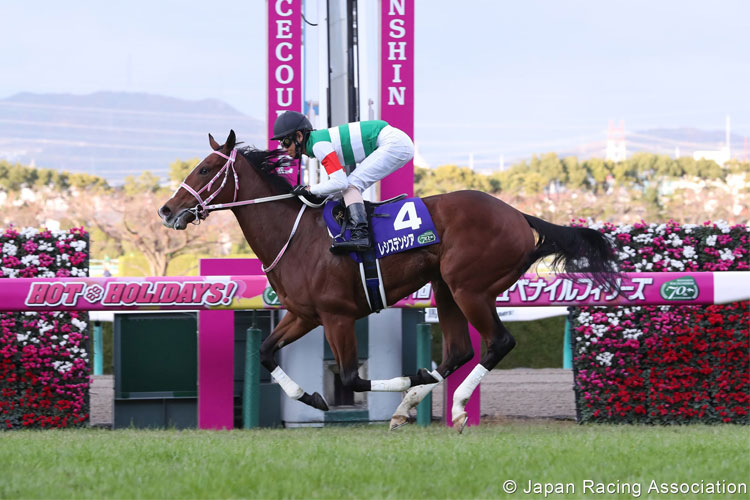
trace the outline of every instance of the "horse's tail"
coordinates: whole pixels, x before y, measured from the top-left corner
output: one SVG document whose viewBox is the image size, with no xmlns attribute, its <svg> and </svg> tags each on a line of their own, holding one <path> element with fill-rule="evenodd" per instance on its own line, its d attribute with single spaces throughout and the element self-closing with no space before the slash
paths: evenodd
<svg viewBox="0 0 750 500">
<path fill-rule="evenodd" d="M 531 266 L 535 261 L 548 256 L 554 256 L 552 267 L 556 270 L 561 270 L 565 273 L 581 273 L 587 275 L 598 285 L 608 288 L 617 288 L 616 280 L 619 275 L 616 264 L 616 252 L 611 242 L 601 233 L 591 228 L 562 226 L 550 223 L 534 216 L 523 214 L 529 224 L 540 235 L 536 247 L 529 256 L 527 266 Z"/>
</svg>

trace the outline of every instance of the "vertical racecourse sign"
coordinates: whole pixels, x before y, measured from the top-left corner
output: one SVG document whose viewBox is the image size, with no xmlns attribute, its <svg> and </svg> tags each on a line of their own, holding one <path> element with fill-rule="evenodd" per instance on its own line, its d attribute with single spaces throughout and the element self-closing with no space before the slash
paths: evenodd
<svg viewBox="0 0 750 500">
<path fill-rule="evenodd" d="M 380 103 L 381 119 L 402 130 L 413 139 L 414 131 L 414 0 L 381 0 L 380 95 Z M 390 175 L 381 182 L 381 199 L 387 199 L 405 192 L 413 197 L 414 168 L 412 160 L 403 167 Z"/>
<path fill-rule="evenodd" d="M 277 141 L 270 141 L 273 134 L 273 125 L 277 116 L 286 110 L 302 111 L 302 17 L 302 0 L 267 0 L 268 38 L 268 102 L 267 125 L 268 149 L 274 149 L 278 147 Z M 297 165 L 279 173 L 288 177 L 292 183 L 296 185 Z"/>
</svg>

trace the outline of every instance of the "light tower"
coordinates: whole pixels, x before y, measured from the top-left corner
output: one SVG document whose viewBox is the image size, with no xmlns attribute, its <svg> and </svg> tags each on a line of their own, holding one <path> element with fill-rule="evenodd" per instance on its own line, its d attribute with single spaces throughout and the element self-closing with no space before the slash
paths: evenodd
<svg viewBox="0 0 750 500">
<path fill-rule="evenodd" d="M 619 126 L 615 126 L 613 120 L 609 120 L 608 134 L 605 153 L 605 159 L 609 161 L 619 162 L 626 160 L 626 146 L 624 121 L 619 121 Z"/>
</svg>

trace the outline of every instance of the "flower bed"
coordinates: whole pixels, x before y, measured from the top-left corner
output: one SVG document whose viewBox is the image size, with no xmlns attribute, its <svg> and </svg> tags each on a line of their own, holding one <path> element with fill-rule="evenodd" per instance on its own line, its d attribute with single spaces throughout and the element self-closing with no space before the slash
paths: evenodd
<svg viewBox="0 0 750 500">
<path fill-rule="evenodd" d="M 83 312 L 70 312 L 22 313 L 0 312 L 0 429 L 67 427 L 81 425 L 88 421 L 88 396 L 89 384 L 87 314 Z M 0 278 L 29 277 L 63 277 L 88 275 L 88 235 L 81 227 L 67 231 L 40 231 L 29 228 L 19 231 L 12 226 L 0 234 L 1 261 Z"/>
<path fill-rule="evenodd" d="M 573 346 L 577 411 L 581 422 L 642 423 L 666 424 L 700 422 L 750 423 L 750 303 L 740 302 L 714 306 L 656 306 L 612 308 L 596 307 L 574 308 L 571 318 L 574 329 Z M 750 233 L 747 226 L 706 223 L 702 226 L 670 224 L 643 224 L 615 226 L 610 224 L 589 226 L 608 235 L 617 243 L 621 271 L 750 271 Z"/>
</svg>

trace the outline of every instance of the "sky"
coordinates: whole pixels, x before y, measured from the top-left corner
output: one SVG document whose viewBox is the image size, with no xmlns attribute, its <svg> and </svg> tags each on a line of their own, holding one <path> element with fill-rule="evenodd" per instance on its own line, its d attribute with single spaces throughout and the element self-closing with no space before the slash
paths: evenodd
<svg viewBox="0 0 750 500">
<path fill-rule="evenodd" d="M 415 0 L 415 139 L 421 155 L 432 166 L 447 163 L 467 164 L 471 154 L 478 169 L 527 155 L 584 146 L 605 138 L 609 120 L 624 121 L 626 131 L 680 127 L 722 130 L 728 114 L 734 134 L 750 136 L 750 29 L 750 1 L 637 0 L 623 1 L 579 0 L 463 0 Z M 0 5 L 0 100 L 20 92 L 85 94 L 102 90 L 144 92 L 188 99 L 218 98 L 247 114 L 263 120 L 265 113 L 266 29 L 264 0 L 147 0 L 109 1 L 1 0 Z M 359 0 L 361 6 L 376 0 Z"/>
</svg>

